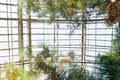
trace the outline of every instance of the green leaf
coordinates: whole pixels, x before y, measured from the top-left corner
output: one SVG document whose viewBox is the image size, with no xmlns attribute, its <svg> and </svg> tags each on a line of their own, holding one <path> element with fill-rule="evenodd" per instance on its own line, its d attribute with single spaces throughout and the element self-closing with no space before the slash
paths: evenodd
<svg viewBox="0 0 120 80">
<path fill-rule="evenodd" d="M 77 7 L 81 9 L 85 9 L 85 4 L 81 1 L 77 1 Z"/>
</svg>

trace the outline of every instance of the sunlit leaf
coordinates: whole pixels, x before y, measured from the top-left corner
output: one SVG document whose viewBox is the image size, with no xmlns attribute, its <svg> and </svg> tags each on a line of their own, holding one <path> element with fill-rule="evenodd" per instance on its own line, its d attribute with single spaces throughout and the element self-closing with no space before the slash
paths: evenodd
<svg viewBox="0 0 120 80">
<path fill-rule="evenodd" d="M 85 4 L 81 1 L 77 1 L 77 7 L 81 9 L 85 9 Z"/>
</svg>

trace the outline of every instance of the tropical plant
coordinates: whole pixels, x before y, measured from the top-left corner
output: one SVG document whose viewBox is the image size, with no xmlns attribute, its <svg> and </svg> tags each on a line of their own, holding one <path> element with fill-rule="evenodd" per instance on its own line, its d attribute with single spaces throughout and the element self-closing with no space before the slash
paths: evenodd
<svg viewBox="0 0 120 80">
<path fill-rule="evenodd" d="M 84 2 L 86 1 L 82 0 L 24 0 L 23 3 L 24 6 L 26 7 L 27 13 L 30 13 L 31 11 L 36 12 L 38 13 L 39 17 L 49 17 L 51 21 L 52 20 L 55 20 L 57 18 L 61 18 L 69 20 L 75 20 L 73 19 L 77 20 L 80 16 L 78 16 L 77 11 L 78 13 L 79 9 L 85 9 L 85 4 Z"/>
<path fill-rule="evenodd" d="M 109 52 L 107 53 L 106 54 L 106 55 L 101 56 L 101 60 L 100 58 L 101 61 L 99 62 L 103 63 L 99 66 L 101 66 L 101 74 L 104 75 L 108 75 L 109 80 L 114 80 L 112 79 L 117 80 L 119 80 L 120 78 L 120 60 L 119 62 L 120 56 L 116 57 L 116 56 Z"/>
<path fill-rule="evenodd" d="M 39 80 L 40 78 L 41 77 L 47 75 L 46 79 L 49 80 L 62 80 L 66 78 L 66 79 L 71 80 L 87 80 L 86 70 L 75 63 L 73 63 L 74 57 L 74 53 L 73 51 L 68 53 L 68 55 L 63 57 L 59 59 L 53 54 L 55 53 L 52 53 L 46 45 L 43 45 L 43 50 L 39 52 L 35 55 L 28 53 L 32 50 L 29 50 L 31 48 L 26 48 L 29 49 L 26 52 L 26 57 L 32 62 L 30 62 L 32 65 L 28 71 L 25 70 L 17 64 L 13 62 L 7 63 L 4 65 L 2 67 L 0 71 L 0 80 L 8 79 L 9 80 Z"/>
<path fill-rule="evenodd" d="M 56 80 L 63 80 L 65 78 L 69 80 L 86 80 L 87 74 L 86 76 L 86 71 L 85 69 L 80 67 L 78 64 L 74 63 L 73 63 L 75 56 L 73 51 L 69 52 L 67 56 L 62 57 L 58 57 L 53 54 L 56 54 L 49 50 L 49 49 L 46 45 L 42 45 L 43 50 L 37 53 L 36 54 L 36 55 L 31 54 L 27 53 L 31 50 L 27 51 L 26 55 L 28 56 L 28 60 L 30 57 L 30 61 L 32 58 L 33 62 L 31 62 L 32 64 L 32 68 L 30 69 L 33 73 L 38 74 L 38 75 L 42 73 L 47 75 L 47 78 L 45 79 Z"/>
<path fill-rule="evenodd" d="M 119 6 L 120 1 L 118 0 L 23 0 L 23 5 L 26 9 L 27 13 L 31 13 L 32 10 L 33 12 L 37 13 L 40 18 L 42 17 L 43 18 L 49 18 L 51 22 L 55 20 L 56 19 L 61 18 L 66 20 L 73 21 L 77 23 L 79 23 L 79 19 L 80 21 L 82 16 L 83 18 L 85 15 L 86 14 L 90 14 L 85 16 L 89 16 L 92 15 L 93 12 L 97 12 L 96 16 L 97 14 L 101 15 L 101 14 L 103 15 L 104 13 L 107 23 L 112 24 L 113 24 L 118 21 L 119 17 L 120 18 L 119 14 L 120 16 L 120 4 Z M 79 14 L 82 10 L 83 14 Z M 84 20 L 84 18 L 81 19 Z"/>
<path fill-rule="evenodd" d="M 87 78 L 85 70 L 82 68 L 77 68 L 79 69 L 71 70 L 69 71 L 68 80 L 86 80 L 86 76 Z"/>
<path fill-rule="evenodd" d="M 115 35 L 113 40 L 112 41 L 112 47 L 111 52 L 115 54 L 116 56 L 120 56 L 120 18 L 118 22 L 118 23 L 115 27 Z"/>
<path fill-rule="evenodd" d="M 2 67 L 0 71 L 1 73 L 0 80 L 31 80 L 33 73 L 30 71 L 24 71 L 24 69 L 19 67 L 19 66 L 16 65 L 16 63 L 10 62 L 8 63 L 7 63 L 4 65 Z"/>
<path fill-rule="evenodd" d="M 63 59 L 58 59 L 54 54 L 53 52 L 49 50 L 49 49 L 46 45 L 42 45 L 43 51 L 41 51 L 37 53 L 36 54 L 36 55 L 31 54 L 29 53 L 30 49 L 29 52 L 28 50 L 26 54 L 28 58 L 28 59 L 32 60 L 31 59 L 33 60 L 32 65 L 33 65 L 31 69 L 32 71 L 33 72 L 37 74 L 44 73 L 42 74 L 47 74 L 48 78 L 47 76 L 47 79 L 58 80 L 62 79 L 66 72 L 64 69 L 64 63 L 66 63 L 70 62 L 72 55 L 73 54 L 69 54 L 68 56 L 61 58 Z"/>
<path fill-rule="evenodd" d="M 114 39 L 112 41 L 112 47 L 110 51 L 105 53 L 105 54 L 100 57 L 100 61 L 101 65 L 100 63 L 101 69 L 100 70 L 102 75 L 108 75 L 109 80 L 120 80 L 120 44 L 119 46 L 120 42 L 120 34 L 119 36 L 120 32 L 120 21 L 119 21 L 115 29 L 116 33 Z"/>
</svg>

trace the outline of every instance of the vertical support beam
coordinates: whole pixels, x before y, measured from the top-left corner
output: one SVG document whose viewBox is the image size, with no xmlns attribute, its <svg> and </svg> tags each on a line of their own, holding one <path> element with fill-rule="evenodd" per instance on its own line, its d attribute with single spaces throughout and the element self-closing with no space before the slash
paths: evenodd
<svg viewBox="0 0 120 80">
<path fill-rule="evenodd" d="M 85 31 L 86 25 L 85 14 L 85 10 L 82 10 L 82 22 L 83 20 L 82 25 L 82 43 L 81 56 L 81 63 L 82 61 L 81 65 L 83 68 L 84 64 L 85 52 Z"/>
<path fill-rule="evenodd" d="M 10 28 L 9 24 L 9 20 L 7 20 L 7 32 L 8 36 L 7 34 L 8 40 L 8 48 L 10 49 L 11 48 L 10 45 L 10 34 L 9 36 L 10 32 L 9 26 Z M 8 50 L 9 56 L 9 62 L 11 62 L 11 52 L 12 51 Z M 8 5 L 6 5 L 7 15 L 7 19 L 9 15 L 8 9 Z M 8 3 L 8 0 L 6 0 L 6 3 Z"/>
<path fill-rule="evenodd" d="M 21 63 L 20 63 L 22 68 L 24 68 L 24 59 L 23 46 L 23 28 L 22 15 L 22 5 L 21 7 L 22 1 L 20 0 L 18 0 L 18 38 L 19 42 L 18 40 L 19 46 L 19 58 Z"/>
<path fill-rule="evenodd" d="M 32 45 L 31 40 L 32 42 L 31 37 L 31 20 L 30 22 L 31 17 L 29 13 L 28 15 L 27 25 L 28 27 L 28 41 L 29 53 L 32 54 Z M 31 70 L 32 66 L 32 62 L 31 61 L 32 61 L 30 57 L 29 61 L 30 60 L 30 67 L 29 67 Z"/>
<path fill-rule="evenodd" d="M 86 23 L 87 25 L 86 20 L 86 12 L 85 10 L 84 19 L 84 50 L 83 61 L 85 62 L 86 60 Z M 84 63 L 84 67 L 87 67 L 85 65 L 86 63 Z"/>
</svg>

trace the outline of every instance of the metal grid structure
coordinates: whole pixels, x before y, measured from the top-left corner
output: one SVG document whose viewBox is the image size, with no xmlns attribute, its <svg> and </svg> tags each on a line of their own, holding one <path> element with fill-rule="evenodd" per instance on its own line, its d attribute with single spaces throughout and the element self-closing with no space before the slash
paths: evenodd
<svg viewBox="0 0 120 80">
<path fill-rule="evenodd" d="M 87 23 L 84 25 L 80 25 L 77 29 L 76 28 L 72 34 L 71 33 L 72 29 L 73 31 L 72 24 L 68 22 L 70 21 L 64 21 L 58 20 L 51 24 L 47 24 L 44 20 L 37 19 L 39 18 L 33 14 L 29 15 L 26 14 L 24 9 L 22 10 L 16 2 L 20 0 L 1 0 L 0 3 L 0 9 L 1 7 L 0 14 L 0 64 L 2 64 L 8 62 L 17 62 L 21 61 L 23 63 L 21 63 L 24 67 L 24 61 L 22 56 L 24 55 L 22 51 L 24 48 L 24 47 L 28 46 L 32 48 L 32 52 L 34 53 L 40 50 L 40 49 L 36 47 L 41 44 L 47 44 L 50 48 L 51 50 L 54 46 L 58 52 L 58 53 L 55 54 L 58 56 L 64 56 L 70 51 L 74 51 L 76 55 L 76 62 L 82 63 L 82 66 L 84 62 L 85 63 L 84 66 L 91 68 L 93 68 L 92 62 L 94 62 L 95 56 L 99 55 L 97 54 L 102 54 L 107 51 L 111 48 L 111 39 L 113 38 L 114 30 L 111 28 L 107 28 L 104 23 L 104 19 L 97 18 L 97 16 L 91 18 L 91 20 L 87 20 Z M 82 27 L 84 26 L 85 28 Z"/>
<path fill-rule="evenodd" d="M 96 57 L 105 53 L 106 52 L 108 52 L 111 48 L 112 47 L 111 40 L 113 39 L 114 33 L 115 33 L 113 28 L 111 27 L 106 27 L 106 24 L 104 24 L 104 20 L 102 21 L 96 18 L 96 20 L 92 22 L 89 24 L 89 22 L 86 26 L 85 35 L 85 56 L 84 54 L 85 58 L 85 62 L 88 62 L 84 65 L 87 67 L 92 68 L 90 69 L 96 68 L 100 68 L 94 65 L 98 64 L 96 62 L 95 64 Z"/>
<path fill-rule="evenodd" d="M 19 53 L 18 55 L 19 51 L 18 38 L 17 34 L 18 36 L 18 22 L 17 9 L 17 5 L 16 5 L 17 3 L 11 0 L 4 0 L 0 1 L 0 9 L 1 7 L 0 12 L 0 64 L 2 64 L 6 62 L 15 61 L 19 61 L 19 55 L 18 57 Z"/>
</svg>

